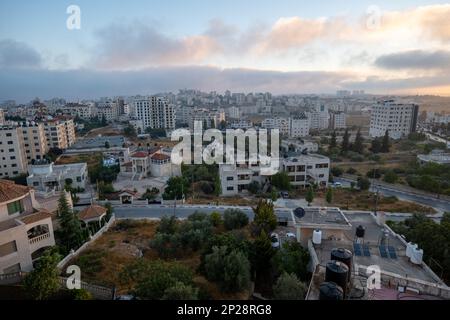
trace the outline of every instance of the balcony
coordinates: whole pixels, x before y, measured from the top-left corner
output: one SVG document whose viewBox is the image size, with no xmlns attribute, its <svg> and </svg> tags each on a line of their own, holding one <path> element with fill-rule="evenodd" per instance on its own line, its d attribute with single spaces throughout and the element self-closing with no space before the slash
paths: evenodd
<svg viewBox="0 0 450 320">
<path fill-rule="evenodd" d="M 30 245 L 34 245 L 42 241 L 51 237 L 50 233 L 44 233 L 44 234 L 37 236 L 33 238 L 29 239 L 29 243 Z"/>
</svg>

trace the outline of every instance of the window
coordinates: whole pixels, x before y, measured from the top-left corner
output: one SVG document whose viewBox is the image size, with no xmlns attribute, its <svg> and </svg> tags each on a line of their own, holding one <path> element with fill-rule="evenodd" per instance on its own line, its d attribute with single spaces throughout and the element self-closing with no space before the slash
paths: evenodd
<svg viewBox="0 0 450 320">
<path fill-rule="evenodd" d="M 22 203 L 20 199 L 19 201 L 17 201 L 7 204 L 8 214 L 11 215 L 18 213 L 22 213 L 24 211 Z"/>
<path fill-rule="evenodd" d="M 231 187 L 227 187 L 227 191 L 233 191 L 234 189 L 234 187 L 230 186 Z"/>
<path fill-rule="evenodd" d="M 15 252 L 17 252 L 17 248 L 16 241 L 12 241 L 1 245 L 0 246 L 0 257 L 4 257 L 11 254 Z"/>
<path fill-rule="evenodd" d="M 33 186 L 37 187 L 38 185 L 39 187 L 39 183 L 40 182 L 37 181 L 33 182 Z"/>
<path fill-rule="evenodd" d="M 233 181 L 234 179 L 234 177 L 227 177 L 227 181 Z"/>
<path fill-rule="evenodd" d="M 16 273 L 21 271 L 21 267 L 19 262 L 18 264 L 16 264 L 4 269 L 3 272 L 5 274 L 9 274 Z"/>
</svg>

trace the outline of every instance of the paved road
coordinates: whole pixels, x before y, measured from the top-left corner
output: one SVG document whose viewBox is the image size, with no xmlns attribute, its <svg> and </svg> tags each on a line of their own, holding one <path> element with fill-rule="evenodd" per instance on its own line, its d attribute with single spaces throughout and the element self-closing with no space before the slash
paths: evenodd
<svg viewBox="0 0 450 320">
<path fill-rule="evenodd" d="M 153 205 L 141 206 L 133 205 L 135 206 L 123 205 L 114 205 L 114 211 L 116 218 L 152 218 L 156 219 L 175 214 L 179 218 L 186 218 L 197 210 L 208 214 L 216 211 L 223 214 L 226 209 L 233 208 L 237 208 L 246 213 L 251 221 L 253 218 L 253 210 L 249 207 L 209 206 L 200 206 L 202 205 L 189 206 L 185 205 L 174 208 L 174 206 Z M 292 214 L 290 209 L 285 209 L 277 208 L 275 211 L 278 217 L 292 219 Z"/>
<path fill-rule="evenodd" d="M 378 190 L 382 194 L 386 196 L 395 196 L 399 199 L 413 202 L 434 208 L 441 213 L 444 212 L 450 212 L 450 202 L 445 200 L 435 198 L 430 196 L 413 194 L 409 192 L 388 187 L 380 185 L 375 186 L 371 186 L 370 192 L 375 192 Z M 345 186 L 350 186 L 350 184 L 353 180 L 345 178 L 335 178 L 335 182 L 341 182 Z"/>
</svg>

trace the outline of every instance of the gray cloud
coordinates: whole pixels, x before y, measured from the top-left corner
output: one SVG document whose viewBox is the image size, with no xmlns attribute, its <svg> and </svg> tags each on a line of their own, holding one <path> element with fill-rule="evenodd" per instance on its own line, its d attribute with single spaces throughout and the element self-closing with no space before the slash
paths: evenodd
<svg viewBox="0 0 450 320">
<path fill-rule="evenodd" d="M 10 39 L 0 40 L 0 68 L 39 68 L 42 64 L 42 58 L 40 54 L 34 49 L 28 46 L 27 44 Z"/>
<path fill-rule="evenodd" d="M 431 51 L 413 50 L 404 52 L 390 54 L 381 56 L 376 59 L 375 64 L 376 66 L 387 69 L 448 69 L 450 66 L 450 51 L 441 50 L 437 51 Z"/>
</svg>

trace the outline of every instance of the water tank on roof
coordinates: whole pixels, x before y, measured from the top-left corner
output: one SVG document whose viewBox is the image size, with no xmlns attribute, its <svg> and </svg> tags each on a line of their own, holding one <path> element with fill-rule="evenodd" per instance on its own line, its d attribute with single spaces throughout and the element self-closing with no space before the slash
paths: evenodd
<svg viewBox="0 0 450 320">
<path fill-rule="evenodd" d="M 365 234 L 365 228 L 363 226 L 359 225 L 356 229 L 356 237 L 360 238 L 364 238 Z"/>
<path fill-rule="evenodd" d="M 320 286 L 320 291 L 319 300 L 343 300 L 343 289 L 333 282 L 323 282 Z"/>
<path fill-rule="evenodd" d="M 321 244 L 322 236 L 322 231 L 318 229 L 317 229 L 315 230 L 314 230 L 313 234 L 313 238 L 312 240 L 313 244 L 319 245 Z"/>
<path fill-rule="evenodd" d="M 348 273 L 348 279 L 346 280 L 350 281 L 351 276 L 352 264 L 352 260 L 353 256 L 352 252 L 346 249 L 342 248 L 336 248 L 338 249 L 333 249 L 331 252 L 331 260 L 339 261 L 344 263 L 348 268 L 349 272 Z"/>
<path fill-rule="evenodd" d="M 328 282 L 330 281 L 335 283 L 342 288 L 344 292 L 344 297 L 347 285 L 349 270 L 349 269 L 346 264 L 342 262 L 333 260 L 327 263 L 326 268 L 325 281 Z"/>
<path fill-rule="evenodd" d="M 423 258 L 423 249 L 415 248 L 414 248 L 411 253 L 411 262 L 414 264 L 418 265 L 422 264 Z"/>
<path fill-rule="evenodd" d="M 410 241 L 407 245 L 406 252 L 406 256 L 409 258 L 411 258 L 413 250 L 419 247 L 418 246 L 418 245 L 411 242 Z"/>
</svg>

